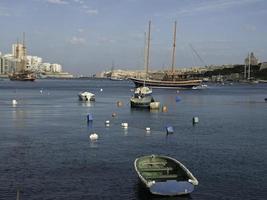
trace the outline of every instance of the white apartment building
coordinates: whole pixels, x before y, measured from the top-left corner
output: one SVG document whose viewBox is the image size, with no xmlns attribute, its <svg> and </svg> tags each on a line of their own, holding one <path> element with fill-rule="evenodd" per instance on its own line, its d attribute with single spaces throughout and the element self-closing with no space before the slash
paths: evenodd
<svg viewBox="0 0 267 200">
<path fill-rule="evenodd" d="M 62 66 L 59 64 L 51 64 L 50 70 L 52 71 L 50 72 L 58 73 L 62 72 Z"/>
<path fill-rule="evenodd" d="M 8 74 L 20 69 L 21 65 L 21 59 L 22 61 L 24 55 L 26 55 L 26 47 L 19 43 L 15 43 L 17 44 L 12 44 L 12 54 L 7 54 L 3 55 L 0 51 L 0 74 L 3 75 L 8 75 Z M 41 57 L 28 55 L 29 56 L 26 56 L 27 61 L 26 66 L 27 68 L 36 72 L 42 72 L 61 73 L 62 71 L 62 66 L 59 64 L 53 63 L 55 64 L 46 63 L 42 63 L 42 60 L 43 61 Z"/>
</svg>

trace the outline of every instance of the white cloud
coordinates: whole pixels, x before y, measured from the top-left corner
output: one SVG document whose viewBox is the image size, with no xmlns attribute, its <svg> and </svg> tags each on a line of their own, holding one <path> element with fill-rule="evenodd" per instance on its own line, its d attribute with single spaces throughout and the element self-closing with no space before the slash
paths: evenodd
<svg viewBox="0 0 267 200">
<path fill-rule="evenodd" d="M 86 13 L 90 15 L 97 15 L 98 14 L 98 10 L 96 9 L 89 9 L 85 10 Z"/>
<path fill-rule="evenodd" d="M 0 7 L 0 16 L 10 16 L 10 14 L 7 9 L 8 8 Z"/>
<path fill-rule="evenodd" d="M 180 9 L 178 12 L 178 14 L 185 15 L 190 14 L 194 14 L 198 12 L 202 12 L 215 11 L 222 10 L 228 8 L 245 5 L 251 4 L 259 2 L 261 2 L 264 0 L 214 0 L 212 1 L 205 1 L 198 4 L 192 4 L 187 8 Z"/>
<path fill-rule="evenodd" d="M 99 37 L 98 40 L 98 42 L 103 43 L 115 43 L 116 41 L 116 40 L 105 37 Z"/>
<path fill-rule="evenodd" d="M 254 25 L 246 24 L 245 26 L 244 24 L 244 29 L 249 32 L 255 32 L 256 31 L 256 27 Z"/>
<path fill-rule="evenodd" d="M 84 29 L 80 28 L 78 30 L 79 33 L 83 33 L 84 31 Z"/>
<path fill-rule="evenodd" d="M 76 45 L 85 45 L 86 44 L 86 40 L 85 39 L 81 37 L 73 36 L 69 41 L 71 44 Z"/>
<path fill-rule="evenodd" d="M 48 3 L 57 4 L 67 4 L 69 3 L 63 0 L 47 0 Z"/>
</svg>

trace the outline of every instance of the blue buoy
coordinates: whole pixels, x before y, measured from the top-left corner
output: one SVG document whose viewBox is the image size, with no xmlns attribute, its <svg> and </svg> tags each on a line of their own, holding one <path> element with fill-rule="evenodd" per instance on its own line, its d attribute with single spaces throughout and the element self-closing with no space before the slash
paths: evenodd
<svg viewBox="0 0 267 200">
<path fill-rule="evenodd" d="M 182 101 L 180 100 L 182 99 L 178 96 L 176 96 L 176 102 Z"/>
<path fill-rule="evenodd" d="M 93 121 L 93 117 L 91 113 L 90 112 L 87 116 L 87 121 L 88 123 Z"/>
<path fill-rule="evenodd" d="M 167 134 L 171 134 L 174 133 L 174 128 L 171 126 L 167 126 L 166 128 Z"/>
</svg>

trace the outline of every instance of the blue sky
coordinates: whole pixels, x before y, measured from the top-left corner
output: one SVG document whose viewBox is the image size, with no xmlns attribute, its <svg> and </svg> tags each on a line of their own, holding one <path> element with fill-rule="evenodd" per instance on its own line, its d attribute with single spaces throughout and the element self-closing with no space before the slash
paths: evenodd
<svg viewBox="0 0 267 200">
<path fill-rule="evenodd" d="M 244 58 L 249 51 L 253 51 L 260 61 L 267 61 L 267 28 L 266 24 L 267 14 L 267 0 L 262 0 L 0 0 L 0 52 L 5 53 L 11 52 L 11 46 L 25 31 L 28 50 L 28 54 L 39 56 L 47 62 L 62 64 L 64 70 L 76 74 L 88 75 L 110 68 L 114 60 L 115 68 L 128 69 L 143 69 L 144 33 L 148 27 L 148 21 L 152 19 L 151 42 L 151 60 L 150 69 L 167 69 L 171 62 L 171 51 L 172 45 L 173 23 L 177 19 L 177 42 L 176 63 L 177 67 L 203 65 L 190 47 L 190 43 L 207 65 L 214 64 L 226 64 L 243 63 Z"/>
</svg>

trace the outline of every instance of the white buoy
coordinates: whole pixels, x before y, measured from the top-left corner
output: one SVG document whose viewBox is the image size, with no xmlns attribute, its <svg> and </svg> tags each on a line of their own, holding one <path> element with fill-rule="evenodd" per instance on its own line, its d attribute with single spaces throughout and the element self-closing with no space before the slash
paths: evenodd
<svg viewBox="0 0 267 200">
<path fill-rule="evenodd" d="M 126 129 L 128 128 L 128 123 L 122 123 L 121 126 Z"/>
<path fill-rule="evenodd" d="M 199 123 L 199 118 L 197 117 L 193 117 L 193 124 Z"/>
<path fill-rule="evenodd" d="M 44 93 L 43 92 L 43 90 L 40 90 L 40 94 Z"/>
<path fill-rule="evenodd" d="M 17 105 L 17 100 L 13 99 L 12 102 L 13 105 Z"/>
<path fill-rule="evenodd" d="M 92 134 L 91 133 L 89 137 L 91 141 L 94 141 L 98 139 L 98 135 L 95 133 Z"/>
<path fill-rule="evenodd" d="M 108 120 L 107 121 L 106 119 L 105 124 L 107 127 L 110 125 L 110 121 Z"/>
<path fill-rule="evenodd" d="M 103 90 L 101 87 L 100 91 L 102 92 Z"/>
<path fill-rule="evenodd" d="M 146 127 L 146 131 L 149 132 L 150 132 L 151 128 L 150 130 L 150 127 Z"/>
</svg>

